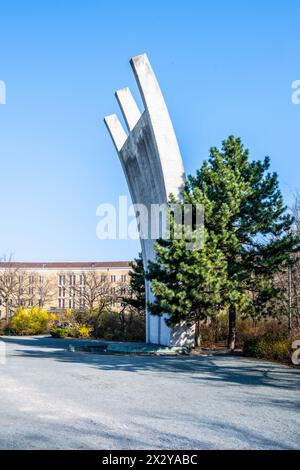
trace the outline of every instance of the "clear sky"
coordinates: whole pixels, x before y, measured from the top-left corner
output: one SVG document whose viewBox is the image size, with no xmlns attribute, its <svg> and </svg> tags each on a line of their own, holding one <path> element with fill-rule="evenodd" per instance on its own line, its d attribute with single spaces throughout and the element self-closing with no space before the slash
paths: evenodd
<svg viewBox="0 0 300 470">
<path fill-rule="evenodd" d="M 55 0 L 34 1 L 0 0 L 0 79 L 7 83 L 7 104 L 0 106 L 0 254 L 13 252 L 17 261 L 78 261 L 131 259 L 139 250 L 137 241 L 99 241 L 96 236 L 96 208 L 101 202 L 116 203 L 120 194 L 129 194 L 119 161 L 102 120 L 105 115 L 119 111 L 113 91 L 128 85 L 138 99 L 138 94 L 129 63 L 130 56 L 147 52 L 158 78 L 167 102 L 178 138 L 187 174 L 194 172 L 206 157 L 211 146 L 218 146 L 230 133 L 240 136 L 254 159 L 270 155 L 273 169 L 279 173 L 281 188 L 288 203 L 293 192 L 300 187 L 300 105 L 291 104 L 292 82 L 300 78 L 300 1 L 247 1 L 153 0 L 149 1 Z"/>
</svg>

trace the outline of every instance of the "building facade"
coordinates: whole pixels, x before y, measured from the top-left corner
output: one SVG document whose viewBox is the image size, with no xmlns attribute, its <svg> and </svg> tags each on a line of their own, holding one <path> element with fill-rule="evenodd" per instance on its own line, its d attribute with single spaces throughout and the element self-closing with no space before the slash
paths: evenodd
<svg viewBox="0 0 300 470">
<path fill-rule="evenodd" d="M 72 263 L 30 263 L 0 262 L 0 318 L 10 317 L 15 308 L 19 306 L 25 307 L 40 306 L 51 312 L 62 312 L 69 308 L 83 310 L 91 309 L 100 306 L 114 310 L 119 308 L 122 302 L 122 298 L 130 294 L 130 287 L 129 278 L 130 264 L 126 261 L 114 261 L 112 262 Z"/>
</svg>

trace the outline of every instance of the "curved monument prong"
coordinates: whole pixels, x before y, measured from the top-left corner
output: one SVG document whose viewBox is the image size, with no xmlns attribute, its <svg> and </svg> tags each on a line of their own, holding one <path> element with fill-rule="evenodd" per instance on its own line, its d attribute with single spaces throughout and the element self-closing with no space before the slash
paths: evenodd
<svg viewBox="0 0 300 470">
<path fill-rule="evenodd" d="M 134 128 L 141 116 L 141 113 L 133 97 L 129 88 L 125 86 L 125 88 L 118 90 L 115 94 L 124 118 L 127 127 L 129 132 L 134 129 Z"/>
<path fill-rule="evenodd" d="M 140 55 L 133 57 L 130 62 L 142 97 L 145 108 L 148 110 L 152 117 L 160 112 L 162 108 L 167 111 L 167 108 L 159 85 L 151 65 L 148 58 L 145 53 Z"/>
<path fill-rule="evenodd" d="M 112 114 L 109 116 L 105 116 L 104 120 L 113 142 L 115 145 L 117 152 L 119 152 L 125 143 L 128 137 L 121 124 L 117 115 L 116 114 Z"/>
<path fill-rule="evenodd" d="M 133 203 L 147 208 L 148 214 L 152 212 L 153 205 L 162 205 L 167 204 L 170 193 L 179 198 L 184 184 L 184 171 L 182 159 L 176 137 L 166 104 L 156 78 L 146 54 L 143 54 L 130 59 L 145 107 L 145 111 L 141 114 L 129 89 L 125 88 L 116 92 L 116 96 L 121 108 L 129 133 L 128 137 L 116 115 L 109 116 L 105 121 L 118 153 L 127 182 Z M 193 344 L 194 340 L 193 330 L 182 325 L 170 330 L 165 321 L 165 316 L 159 317 L 151 315 L 150 311 L 146 307 L 146 341 L 151 343 L 180 346 Z M 140 233 L 143 261 L 146 270 L 149 261 L 155 259 L 154 239 L 150 237 L 146 238 Z M 147 305 L 154 300 L 149 282 L 146 280 L 146 297 Z M 160 226 L 157 221 L 150 220 L 151 228 Z"/>
<path fill-rule="evenodd" d="M 179 197 L 183 186 L 184 176 L 184 170 L 181 156 L 177 140 L 169 113 L 161 90 L 149 60 L 146 54 L 142 54 L 132 58 L 131 63 L 142 98 L 149 117 L 157 146 L 164 178 L 165 187 L 167 198 L 171 192 L 175 197 Z M 175 167 L 175 171 L 171 170 Z"/>
<path fill-rule="evenodd" d="M 114 115 L 107 116 L 103 119 L 107 127 L 112 139 L 118 153 L 120 151 L 124 144 L 127 139 L 127 135 L 125 131 L 116 114 L 112 114 Z"/>
</svg>

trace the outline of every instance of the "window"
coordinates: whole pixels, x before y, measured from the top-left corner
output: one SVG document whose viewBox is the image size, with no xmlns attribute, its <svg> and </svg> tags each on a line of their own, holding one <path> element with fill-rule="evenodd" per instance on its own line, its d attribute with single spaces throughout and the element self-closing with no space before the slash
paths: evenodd
<svg viewBox="0 0 300 470">
<path fill-rule="evenodd" d="M 115 282 L 116 280 L 116 276 L 115 275 L 111 275 L 111 282 Z"/>
<path fill-rule="evenodd" d="M 58 281 L 59 285 L 65 285 L 65 277 L 64 275 L 60 275 L 58 276 L 59 280 Z"/>
<path fill-rule="evenodd" d="M 86 275 L 82 274 L 80 276 L 80 285 L 85 285 L 86 281 L 85 276 Z"/>
<path fill-rule="evenodd" d="M 69 276 L 69 284 L 70 286 L 74 286 L 76 283 L 76 275 L 72 274 L 70 275 Z"/>
<path fill-rule="evenodd" d="M 85 287 L 80 287 L 80 297 L 84 296 L 85 292 Z"/>
<path fill-rule="evenodd" d="M 69 290 L 69 296 L 71 297 L 75 297 L 75 291 L 74 287 L 71 287 Z"/>
<path fill-rule="evenodd" d="M 106 280 L 106 276 L 105 275 L 101 275 L 101 279 L 100 277 L 101 282 L 105 282 Z"/>
<path fill-rule="evenodd" d="M 115 288 L 111 288 L 110 291 L 111 295 L 114 295 L 115 293 Z"/>
<path fill-rule="evenodd" d="M 121 275 L 121 282 L 126 282 L 126 275 Z"/>
<path fill-rule="evenodd" d="M 121 295 L 125 295 L 126 293 L 126 288 L 121 288 Z"/>
</svg>

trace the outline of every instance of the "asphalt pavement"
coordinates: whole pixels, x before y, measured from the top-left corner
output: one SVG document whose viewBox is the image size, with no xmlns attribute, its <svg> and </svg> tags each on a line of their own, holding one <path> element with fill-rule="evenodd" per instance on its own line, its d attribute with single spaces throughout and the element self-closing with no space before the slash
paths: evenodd
<svg viewBox="0 0 300 470">
<path fill-rule="evenodd" d="M 1 337 L 0 342 L 1 350 L 6 349 L 5 357 L 0 357 L 0 387 L 1 391 L 0 410 L 0 449 L 300 449 L 300 395 L 300 371 L 280 364 L 225 355 L 201 357 L 180 356 L 100 355 L 73 351 L 74 341 L 54 339 L 45 337 Z"/>
</svg>

